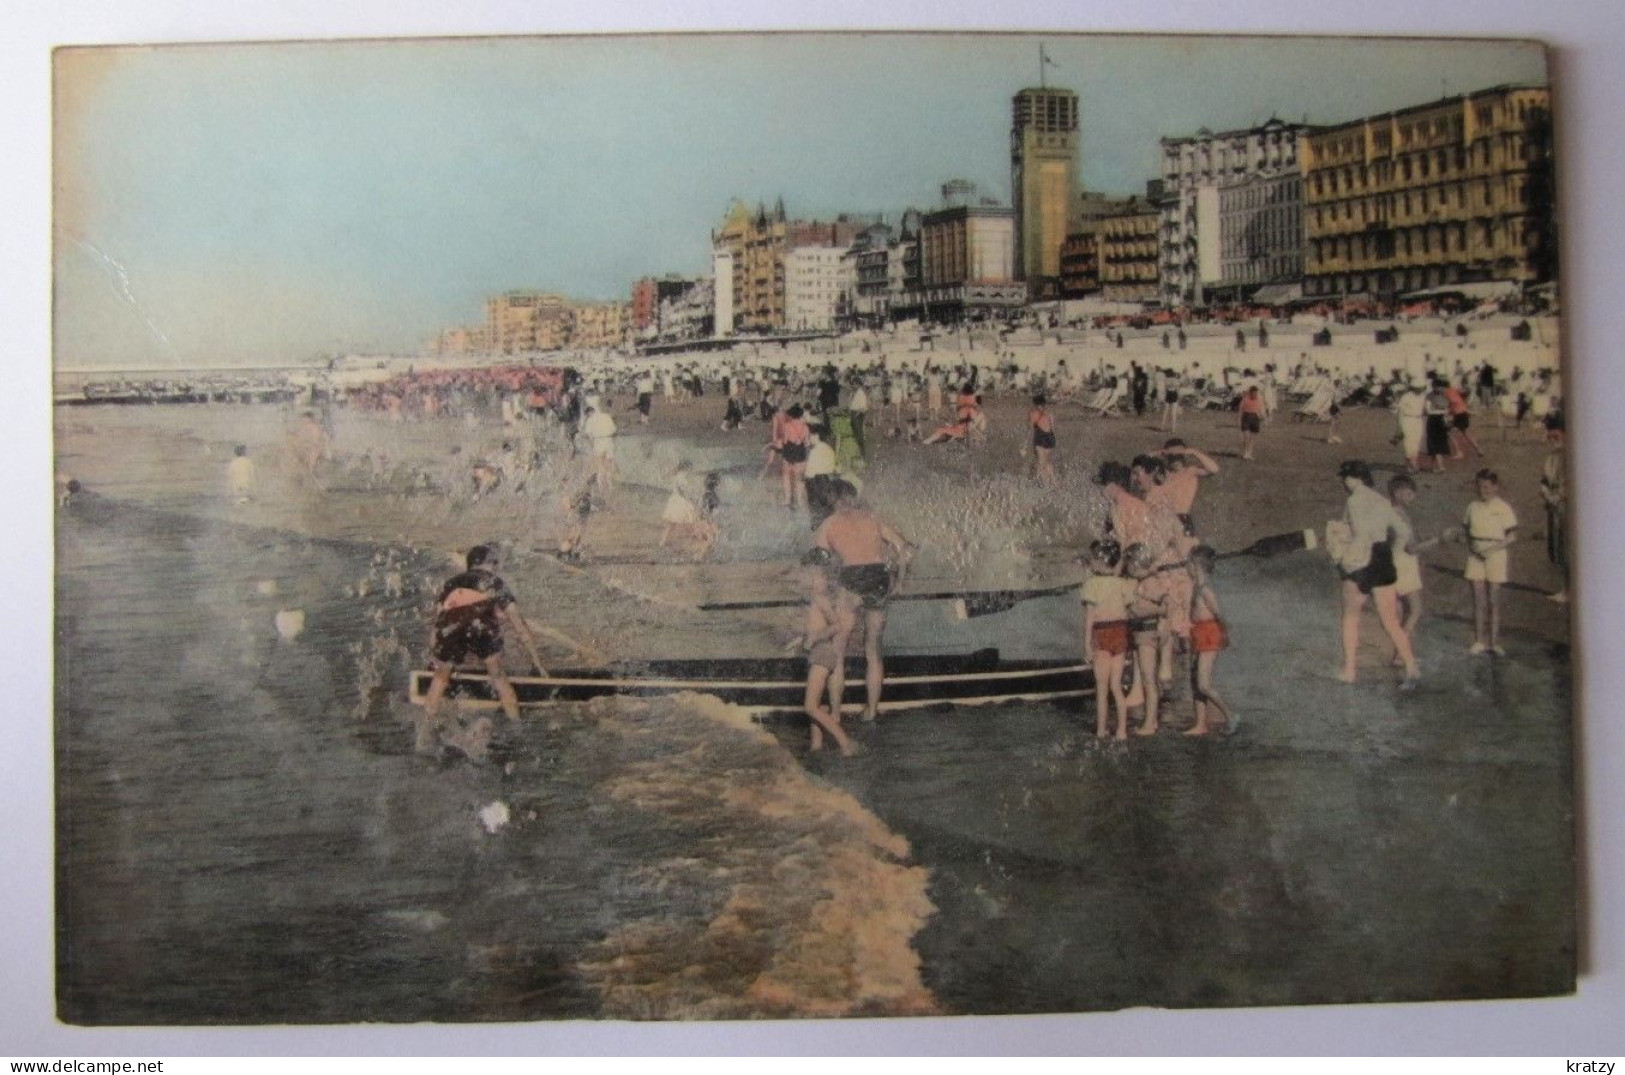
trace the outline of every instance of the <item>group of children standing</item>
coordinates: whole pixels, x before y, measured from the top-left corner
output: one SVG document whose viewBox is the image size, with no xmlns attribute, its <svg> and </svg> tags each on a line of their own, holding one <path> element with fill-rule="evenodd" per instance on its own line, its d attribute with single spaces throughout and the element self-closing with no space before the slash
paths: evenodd
<svg viewBox="0 0 1625 1075">
<path fill-rule="evenodd" d="M 1109 500 L 1111 537 L 1092 542 L 1086 560 L 1091 574 L 1081 590 L 1084 613 L 1083 649 L 1096 674 L 1096 736 L 1127 739 L 1130 708 L 1144 709 L 1137 735 L 1154 735 L 1159 730 L 1163 698 L 1173 685 L 1174 651 L 1182 648 L 1189 653 L 1195 722 L 1184 734 L 1198 736 L 1232 728 L 1231 713 L 1213 689 L 1213 666 L 1229 643 L 1210 578 L 1217 555 L 1197 538 L 1191 513 L 1200 479 L 1218 472 L 1216 461 L 1174 439 L 1159 452 L 1137 457 L 1131 466 L 1105 463 L 1096 478 Z"/>
<path fill-rule="evenodd" d="M 1096 737 L 1128 738 L 1128 710 L 1143 707 L 1145 714 L 1135 734 L 1147 736 L 1158 733 L 1161 694 L 1172 686 L 1171 668 L 1160 667 L 1160 654 L 1181 640 L 1191 654 L 1191 681 L 1195 720 L 1184 735 L 1201 736 L 1232 727 L 1231 714 L 1212 686 L 1213 670 L 1218 654 L 1228 647 L 1228 637 L 1210 579 L 1216 556 L 1211 546 L 1195 545 L 1182 562 L 1158 564 L 1152 547 L 1140 541 L 1124 548 L 1112 539 L 1093 541 L 1087 557 L 1091 575 L 1082 588 L 1084 649 L 1096 675 Z M 1114 733 L 1111 718 L 1114 706 L 1116 717 Z"/>
</svg>

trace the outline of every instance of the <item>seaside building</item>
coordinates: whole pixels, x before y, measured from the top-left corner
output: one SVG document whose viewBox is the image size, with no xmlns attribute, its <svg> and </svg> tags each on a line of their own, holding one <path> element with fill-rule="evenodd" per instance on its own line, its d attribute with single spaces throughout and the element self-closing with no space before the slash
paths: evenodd
<svg viewBox="0 0 1625 1075">
<path fill-rule="evenodd" d="M 735 259 L 731 253 L 718 249 L 713 254 L 713 334 L 718 337 L 731 336 L 736 328 L 736 317 L 734 299 L 734 287 L 736 278 Z"/>
<path fill-rule="evenodd" d="M 845 303 L 844 324 L 859 327 L 875 327 L 886 323 L 890 312 L 890 264 L 894 256 L 901 257 L 893 228 L 883 222 L 871 226 L 860 233 L 845 255 L 851 290 Z"/>
<path fill-rule="evenodd" d="M 716 298 L 713 279 L 701 278 L 689 282 L 686 288 L 669 292 L 660 298 L 657 318 L 658 332 L 657 337 L 662 343 L 710 337 L 713 333 Z"/>
<path fill-rule="evenodd" d="M 1169 306 L 1206 304 L 1209 289 L 1224 284 L 1224 220 L 1222 191 L 1258 180 L 1295 176 L 1299 169 L 1298 158 L 1300 139 L 1310 128 L 1273 118 L 1257 127 L 1215 133 L 1203 127 L 1194 136 L 1161 138 L 1163 196 L 1160 229 L 1160 283 L 1162 300 Z M 1260 256 L 1267 260 L 1285 257 L 1284 249 L 1274 248 Z M 1277 197 L 1290 197 L 1292 187 L 1284 184 L 1274 191 Z M 1244 227 L 1244 214 L 1236 213 L 1232 224 Z M 1295 244 L 1302 247 L 1301 234 Z"/>
<path fill-rule="evenodd" d="M 1077 185 L 1079 140 L 1077 96 L 1070 90 L 1048 87 L 1022 89 L 1012 100 L 1011 155 L 1011 182 L 1015 243 L 1013 267 L 1014 279 L 1026 282 L 1034 294 L 1059 287 L 1061 248 L 1065 240 Z"/>
<path fill-rule="evenodd" d="M 785 257 L 790 250 L 806 247 L 832 247 L 845 250 L 868 221 L 842 214 L 834 222 L 788 220 L 781 199 L 770 212 L 759 204 L 754 214 L 735 199 L 721 227 L 712 234 L 712 248 L 732 257 L 732 294 L 736 328 L 744 331 L 775 332 L 787 328 Z"/>
<path fill-rule="evenodd" d="M 1063 243 L 1060 258 L 1060 296 L 1066 299 L 1075 299 L 1097 294 L 1101 288 L 1099 272 L 1099 235 L 1097 222 L 1084 229 L 1071 232 Z"/>
<path fill-rule="evenodd" d="M 490 351 L 502 354 L 523 353 L 557 348 L 563 345 L 564 330 L 568 320 L 568 303 L 564 297 L 553 293 L 529 291 L 511 291 L 487 300 L 486 340 Z"/>
<path fill-rule="evenodd" d="M 1307 139 L 1303 159 L 1307 248 L 1305 268 L 1305 295 L 1331 297 L 1361 295 L 1389 297 L 1427 288 L 1492 281 L 1539 283 L 1555 278 L 1556 249 L 1554 229 L 1550 91 L 1545 86 L 1499 86 L 1326 128 Z"/>
<path fill-rule="evenodd" d="M 848 272 L 855 267 L 846 259 L 848 248 L 831 246 L 798 246 L 785 253 L 785 328 L 794 331 L 833 329 L 844 298 L 854 287 Z"/>
<path fill-rule="evenodd" d="M 1010 207 L 986 204 L 950 206 L 922 215 L 919 246 L 920 300 L 925 320 L 951 321 L 979 318 L 1020 307 L 1027 299 L 1027 288 L 1013 277 L 1016 240 L 1014 214 Z"/>
<path fill-rule="evenodd" d="M 1220 187 L 1220 278 L 1213 294 L 1222 299 L 1282 303 L 1300 296 L 1304 264 L 1303 181 L 1300 173 L 1289 171 L 1268 175 L 1257 175 Z"/>
<path fill-rule="evenodd" d="M 574 320 L 573 309 L 565 300 L 560 306 L 547 305 L 538 308 L 535 315 L 533 349 L 539 351 L 560 350 L 568 345 Z"/>
<path fill-rule="evenodd" d="M 458 326 L 441 331 L 435 339 L 430 348 L 433 353 L 443 356 L 454 355 L 480 354 L 488 352 L 490 348 L 487 329 L 481 326 Z"/>
<path fill-rule="evenodd" d="M 1075 203 L 1067 237 L 1061 248 L 1058 296 L 1067 299 L 1083 298 L 1100 293 L 1101 223 L 1107 219 L 1145 211 L 1146 202 L 1137 196 L 1115 197 L 1092 191 L 1083 191 Z"/>
<path fill-rule="evenodd" d="M 923 214 L 917 209 L 911 208 L 905 211 L 900 221 L 895 245 L 889 248 L 887 266 L 887 303 L 892 321 L 920 317 L 923 311 L 922 294 L 921 238 L 923 227 Z"/>
<path fill-rule="evenodd" d="M 629 328 L 628 305 L 617 302 L 576 305 L 570 312 L 568 339 L 568 347 L 584 350 L 619 348 L 625 344 Z"/>
<path fill-rule="evenodd" d="M 1109 300 L 1127 302 L 1154 302 L 1162 291 L 1160 276 L 1160 236 L 1163 218 L 1160 208 L 1142 201 L 1137 207 L 1102 220 L 1099 225 L 1099 269 L 1101 297 Z"/>
<path fill-rule="evenodd" d="M 645 277 L 635 281 L 632 287 L 629 314 L 631 327 L 635 335 L 641 335 L 655 328 L 655 321 L 658 309 L 659 299 L 657 291 L 657 282 L 651 277 Z"/>
</svg>

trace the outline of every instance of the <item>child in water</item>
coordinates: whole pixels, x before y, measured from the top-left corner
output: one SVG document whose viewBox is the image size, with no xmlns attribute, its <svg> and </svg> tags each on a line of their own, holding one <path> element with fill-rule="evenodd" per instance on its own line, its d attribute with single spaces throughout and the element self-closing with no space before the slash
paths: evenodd
<svg viewBox="0 0 1625 1075">
<path fill-rule="evenodd" d="M 593 487 L 597 480 L 597 473 L 590 475 L 580 489 L 573 496 L 566 490 L 563 498 L 567 507 L 567 520 L 565 529 L 558 542 L 558 558 L 565 562 L 578 562 L 581 558 L 581 548 L 588 520 L 593 510 Z"/>
<path fill-rule="evenodd" d="M 1158 680 L 1159 652 L 1163 636 L 1167 633 L 1170 614 L 1169 604 L 1175 592 L 1164 572 L 1157 570 L 1155 554 L 1147 544 L 1138 543 L 1128 546 L 1123 555 L 1123 569 L 1133 588 L 1127 603 L 1129 627 L 1137 659 L 1137 683 L 1144 696 L 1144 720 L 1135 733 L 1144 736 L 1155 735 L 1159 729 L 1161 690 Z"/>
<path fill-rule="evenodd" d="M 1195 723 L 1184 734 L 1191 736 L 1206 736 L 1215 727 L 1210 718 L 1210 709 L 1218 714 L 1220 727 L 1233 731 L 1234 727 L 1230 713 L 1213 688 L 1212 673 L 1218 654 L 1228 647 L 1228 637 L 1209 578 L 1216 560 L 1215 551 L 1209 546 L 1199 545 L 1188 555 L 1187 566 L 1193 588 L 1191 612 L 1191 644 L 1194 657 L 1191 670 Z"/>
<path fill-rule="evenodd" d="M 810 750 L 822 750 L 824 733 L 828 732 L 844 757 L 853 756 L 858 750 L 841 728 L 840 693 L 844 693 L 844 675 L 838 675 L 845 657 L 835 644 L 841 627 L 832 578 L 838 571 L 839 563 L 833 553 L 824 548 L 813 548 L 801 560 L 810 592 L 807 619 L 802 645 L 807 651 L 808 670 L 804 699 L 804 710 L 810 718 Z M 828 707 L 822 703 L 827 686 L 830 694 Z"/>
<path fill-rule="evenodd" d="M 1096 737 L 1105 739 L 1109 733 L 1110 707 L 1115 704 L 1117 715 L 1115 739 L 1127 739 L 1127 704 L 1123 687 L 1123 672 L 1130 641 L 1126 604 L 1135 584 L 1119 575 L 1121 548 L 1114 540 L 1096 540 L 1090 546 L 1087 561 L 1091 574 L 1082 588 L 1081 597 L 1084 609 L 1083 648 L 1086 659 L 1092 664 L 1096 689 Z"/>
</svg>

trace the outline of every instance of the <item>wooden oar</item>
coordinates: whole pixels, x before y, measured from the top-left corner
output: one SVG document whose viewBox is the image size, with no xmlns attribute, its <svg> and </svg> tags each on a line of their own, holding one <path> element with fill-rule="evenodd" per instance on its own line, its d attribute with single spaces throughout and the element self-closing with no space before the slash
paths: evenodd
<svg viewBox="0 0 1625 1075">
<path fill-rule="evenodd" d="M 604 662 L 603 655 L 593 648 L 583 645 L 561 631 L 541 624 L 530 623 L 532 631 L 540 633 L 570 648 L 576 656 L 592 664 L 599 664 Z"/>
<path fill-rule="evenodd" d="M 1021 601 L 1064 593 L 1077 588 L 1082 583 L 1070 583 L 1046 588 L 1016 590 L 919 592 L 893 595 L 893 601 L 930 601 L 943 600 L 964 602 L 969 616 L 984 615 L 1007 610 Z M 697 607 L 702 611 L 735 611 L 798 607 L 807 603 L 805 598 L 784 598 L 754 601 L 706 603 Z"/>
<path fill-rule="evenodd" d="M 1307 549 L 1312 550 L 1319 546 L 1318 535 L 1313 528 L 1262 537 L 1241 550 L 1218 554 L 1217 559 L 1226 559 L 1242 556 L 1250 556 L 1266 558 Z"/>
<path fill-rule="evenodd" d="M 1081 582 L 1034 589 L 940 591 L 897 594 L 892 599 L 899 601 L 954 601 L 956 618 L 969 619 L 1007 611 L 1022 601 L 1062 594 L 1079 588 Z M 1218 555 L 1220 559 L 1247 556 L 1266 558 L 1319 547 L 1318 535 L 1311 528 L 1263 537 L 1242 549 Z M 697 606 L 702 611 L 740 611 L 799 607 L 807 603 L 805 598 L 784 598 L 753 601 L 708 603 Z"/>
</svg>

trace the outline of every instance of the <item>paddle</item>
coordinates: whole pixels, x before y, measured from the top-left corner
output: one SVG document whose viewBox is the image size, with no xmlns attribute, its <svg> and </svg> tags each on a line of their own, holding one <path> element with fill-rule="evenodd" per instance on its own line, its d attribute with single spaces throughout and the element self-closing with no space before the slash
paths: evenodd
<svg viewBox="0 0 1625 1075">
<path fill-rule="evenodd" d="M 524 638 L 522 642 L 529 655 L 538 674 L 544 678 L 549 678 L 550 674 L 542 663 L 537 651 L 528 638 Z"/>
<path fill-rule="evenodd" d="M 1035 589 L 988 591 L 955 591 L 923 592 L 892 595 L 894 601 L 929 601 L 946 600 L 964 603 L 966 613 L 970 618 L 1008 610 L 1021 601 L 1064 593 L 1079 587 L 1077 582 L 1052 587 Z M 796 607 L 808 603 L 802 597 L 740 602 L 721 602 L 698 605 L 700 611 L 737 611 Z"/>
<path fill-rule="evenodd" d="M 1241 550 L 1218 554 L 1217 559 L 1226 559 L 1242 556 L 1250 556 L 1266 558 L 1302 550 L 1312 550 L 1318 547 L 1319 541 L 1314 529 L 1305 529 L 1261 538 Z"/>
<path fill-rule="evenodd" d="M 892 599 L 898 601 L 930 601 L 943 600 L 955 602 L 954 613 L 957 619 L 971 619 L 1008 611 L 1022 601 L 1062 594 L 1079 588 L 1082 583 L 1068 583 L 1049 587 L 1029 589 L 920 592 L 894 595 Z M 1314 529 L 1305 529 L 1263 537 L 1242 549 L 1218 555 L 1220 559 L 1247 556 L 1267 558 L 1318 547 L 1319 541 Z M 799 607 L 807 603 L 802 597 L 752 601 L 707 603 L 698 606 L 700 611 L 740 611 Z"/>
</svg>

